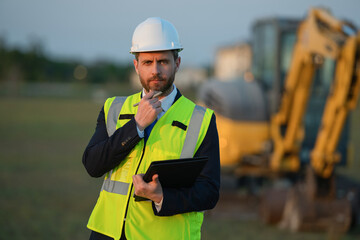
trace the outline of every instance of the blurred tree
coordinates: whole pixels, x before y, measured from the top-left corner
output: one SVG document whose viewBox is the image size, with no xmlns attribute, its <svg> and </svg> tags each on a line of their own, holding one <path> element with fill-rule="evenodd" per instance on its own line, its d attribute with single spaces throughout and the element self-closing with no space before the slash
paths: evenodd
<svg viewBox="0 0 360 240">
<path fill-rule="evenodd" d="M 133 68 L 131 64 L 118 64 L 108 61 L 99 61 L 92 64 L 83 64 L 75 60 L 55 60 L 48 57 L 44 52 L 41 41 L 36 40 L 31 41 L 30 47 L 27 49 L 13 48 L 8 47 L 4 37 L 0 36 L 0 82 L 6 81 L 10 73 L 10 70 L 16 68 L 22 78 L 21 81 L 28 82 L 70 82 L 77 81 L 75 76 L 75 71 L 81 64 L 87 71 L 87 73 L 83 80 L 84 82 L 93 83 L 122 82 L 128 81 L 132 68 Z"/>
<path fill-rule="evenodd" d="M 115 65 L 114 63 L 107 61 L 99 61 L 94 64 L 88 67 L 88 81 L 92 83 L 115 82 L 122 82 L 129 81 L 131 71 L 133 67 L 131 64 L 129 64 Z"/>
</svg>

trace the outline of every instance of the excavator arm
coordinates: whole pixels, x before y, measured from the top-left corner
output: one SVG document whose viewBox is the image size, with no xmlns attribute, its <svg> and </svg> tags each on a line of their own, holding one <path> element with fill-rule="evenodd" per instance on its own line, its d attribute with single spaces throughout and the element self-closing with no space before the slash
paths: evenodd
<svg viewBox="0 0 360 240">
<path fill-rule="evenodd" d="M 319 130 L 314 149 L 311 154 L 311 165 L 317 175 L 328 179 L 333 173 L 334 164 L 340 162 L 341 156 L 335 152 L 344 125 L 349 112 L 355 108 L 358 98 L 360 90 L 360 34 L 349 37 L 341 51 L 338 58 L 334 82 L 329 96 L 326 103 L 325 109 L 323 114 L 321 126 Z"/>
<path fill-rule="evenodd" d="M 346 49 L 344 45 L 347 41 L 349 37 L 345 31 L 350 26 L 345 22 L 338 20 L 322 9 L 311 9 L 308 16 L 300 25 L 297 33 L 298 39 L 294 47 L 293 58 L 285 83 L 285 86 L 279 110 L 271 119 L 271 133 L 274 144 L 274 151 L 270 158 L 270 166 L 273 171 L 297 171 L 300 166 L 299 152 L 304 136 L 304 131 L 302 122 L 305 112 L 314 76 L 315 69 L 323 63 L 324 58 L 328 58 L 340 61 L 337 70 L 341 69 L 341 59 Z M 322 164 L 317 161 L 318 165 Z"/>
</svg>

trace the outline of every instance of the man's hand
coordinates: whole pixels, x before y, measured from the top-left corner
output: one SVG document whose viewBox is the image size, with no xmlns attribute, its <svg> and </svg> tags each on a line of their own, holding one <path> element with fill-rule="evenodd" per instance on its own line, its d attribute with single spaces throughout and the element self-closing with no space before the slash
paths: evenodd
<svg viewBox="0 0 360 240">
<path fill-rule="evenodd" d="M 154 91 L 150 91 L 149 93 L 144 96 L 141 100 L 139 104 L 137 113 L 135 116 L 135 120 L 140 131 L 142 131 L 148 126 L 156 119 L 158 114 L 162 111 L 161 104 L 157 97 L 153 98 L 153 96 L 157 93 Z"/>
<path fill-rule="evenodd" d="M 157 174 L 153 175 L 152 180 L 151 182 L 147 183 L 143 180 L 143 178 L 144 174 L 138 174 L 133 176 L 133 179 L 134 191 L 137 196 L 147 198 L 151 200 L 156 203 L 160 203 L 163 198 L 163 193 L 161 185 L 159 181 L 158 176 Z"/>
</svg>

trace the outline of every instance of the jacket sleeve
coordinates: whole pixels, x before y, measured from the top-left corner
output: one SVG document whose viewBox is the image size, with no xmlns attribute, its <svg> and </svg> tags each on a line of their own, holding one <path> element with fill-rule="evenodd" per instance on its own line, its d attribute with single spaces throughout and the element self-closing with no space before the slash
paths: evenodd
<svg viewBox="0 0 360 240">
<path fill-rule="evenodd" d="M 90 176 L 95 177 L 100 177 L 118 165 L 130 152 L 134 147 L 141 139 L 138 135 L 136 125 L 135 119 L 133 118 L 122 127 L 116 130 L 113 135 L 109 137 L 106 128 L 104 112 L 104 108 L 103 107 L 99 114 L 97 121 L 97 125 L 94 133 L 90 141 L 83 154 L 82 161 L 86 169 Z"/>
<path fill-rule="evenodd" d="M 219 142 L 215 115 L 213 114 L 207 133 L 202 143 L 196 153 L 194 157 L 208 156 L 209 160 L 208 161 L 194 185 L 190 188 L 182 188 L 178 189 L 172 188 L 163 188 L 163 201 L 161 209 L 158 213 L 153 202 L 153 206 L 154 214 L 160 216 L 169 216 L 181 213 L 206 210 L 214 208 L 219 198 L 220 178 L 220 167 L 219 146 Z"/>
</svg>

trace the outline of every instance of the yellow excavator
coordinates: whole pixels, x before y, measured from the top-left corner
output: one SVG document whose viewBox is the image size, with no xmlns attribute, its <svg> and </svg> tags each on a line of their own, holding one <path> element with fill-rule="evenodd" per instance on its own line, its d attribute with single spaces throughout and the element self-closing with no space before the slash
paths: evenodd
<svg viewBox="0 0 360 240">
<path fill-rule="evenodd" d="M 251 73 L 246 73 L 242 79 L 228 83 L 213 81 L 205 85 L 200 93 L 200 101 L 216 111 L 219 135 L 221 163 L 224 169 L 229 169 L 238 177 L 247 176 L 273 178 L 288 176 L 298 176 L 304 173 L 303 181 L 293 181 L 291 188 L 269 190 L 264 192 L 261 205 L 261 218 L 268 223 L 280 223 L 280 226 L 296 231 L 305 230 L 330 230 L 345 233 L 351 225 L 352 211 L 350 201 L 344 197 L 340 198 L 336 193 L 334 166 L 346 158 L 346 150 L 349 128 L 347 117 L 350 111 L 355 108 L 360 91 L 360 34 L 351 23 L 339 20 L 331 15 L 327 10 L 315 8 L 310 10 L 306 18 L 302 21 L 283 19 L 260 20 L 254 25 L 252 42 L 253 64 Z"/>
</svg>

